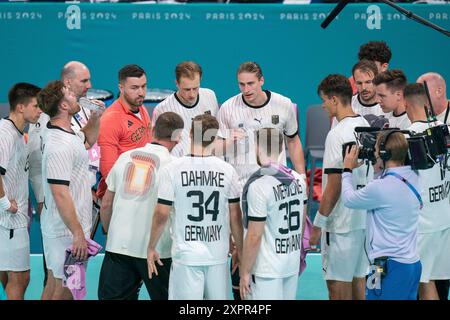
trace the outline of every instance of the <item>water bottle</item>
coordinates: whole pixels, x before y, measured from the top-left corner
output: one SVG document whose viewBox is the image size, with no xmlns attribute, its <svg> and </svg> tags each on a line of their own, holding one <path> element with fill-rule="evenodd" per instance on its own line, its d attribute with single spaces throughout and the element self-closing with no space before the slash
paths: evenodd
<svg viewBox="0 0 450 320">
<path fill-rule="evenodd" d="M 78 102 L 80 106 L 87 109 L 92 111 L 97 110 L 99 110 L 101 107 L 97 104 L 93 103 L 92 101 L 85 97 L 81 97 Z"/>
</svg>

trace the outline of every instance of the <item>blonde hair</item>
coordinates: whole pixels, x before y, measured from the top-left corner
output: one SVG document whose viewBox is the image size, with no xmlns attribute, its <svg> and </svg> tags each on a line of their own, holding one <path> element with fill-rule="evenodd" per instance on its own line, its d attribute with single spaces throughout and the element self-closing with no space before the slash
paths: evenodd
<svg viewBox="0 0 450 320">
<path fill-rule="evenodd" d="M 377 138 L 376 144 L 379 151 L 380 147 L 382 141 L 384 141 L 384 149 L 390 153 L 390 156 L 388 160 L 393 161 L 404 163 L 405 161 L 408 150 L 408 143 L 403 133 L 399 132 L 393 132 L 393 134 L 391 130 L 381 131 Z"/>
</svg>

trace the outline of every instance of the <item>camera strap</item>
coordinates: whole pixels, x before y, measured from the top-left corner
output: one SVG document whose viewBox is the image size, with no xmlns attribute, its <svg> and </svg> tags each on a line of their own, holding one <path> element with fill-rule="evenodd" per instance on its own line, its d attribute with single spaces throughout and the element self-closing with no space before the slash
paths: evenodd
<svg viewBox="0 0 450 320">
<path fill-rule="evenodd" d="M 423 207 L 423 202 L 422 198 L 419 193 L 413 185 L 406 179 L 400 175 L 394 172 L 387 172 L 383 177 L 383 178 L 390 175 L 391 176 L 393 176 L 405 183 L 408 187 L 414 194 L 417 198 L 420 204 L 420 209 L 424 208 Z"/>
<path fill-rule="evenodd" d="M 450 112 L 450 100 L 447 105 L 447 108 L 446 113 L 444 119 L 444 124 L 448 123 L 447 122 L 448 117 Z"/>
</svg>

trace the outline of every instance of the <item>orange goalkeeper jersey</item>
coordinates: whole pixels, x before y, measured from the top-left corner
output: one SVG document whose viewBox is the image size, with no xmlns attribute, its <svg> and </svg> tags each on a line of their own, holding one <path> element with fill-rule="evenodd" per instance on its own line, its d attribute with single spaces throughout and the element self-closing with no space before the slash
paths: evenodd
<svg viewBox="0 0 450 320">
<path fill-rule="evenodd" d="M 105 181 L 108 174 L 115 162 L 122 153 L 135 148 L 142 147 L 151 141 L 151 122 L 149 114 L 144 106 L 139 107 L 139 116 L 128 109 L 119 98 L 105 111 L 101 118 L 98 140 L 101 155 L 100 162 L 100 171 L 102 175 L 97 192 L 97 196 L 102 198 L 107 188 Z"/>
</svg>

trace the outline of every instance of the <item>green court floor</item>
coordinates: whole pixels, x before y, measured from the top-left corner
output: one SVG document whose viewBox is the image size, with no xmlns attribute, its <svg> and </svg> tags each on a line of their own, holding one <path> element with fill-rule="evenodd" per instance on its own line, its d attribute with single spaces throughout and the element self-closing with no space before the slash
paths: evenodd
<svg viewBox="0 0 450 320">
<path fill-rule="evenodd" d="M 297 299 L 302 300 L 328 300 L 326 285 L 322 277 L 321 258 L 320 254 L 309 254 L 307 257 L 307 267 L 299 280 L 297 294 Z M 42 254 L 31 254 L 31 280 L 25 296 L 25 300 L 34 300 L 39 299 L 42 292 L 42 287 L 44 274 L 42 264 Z M 97 293 L 99 274 L 103 257 L 103 254 L 100 254 L 95 257 L 90 259 L 87 274 L 87 300 L 97 300 Z M 149 300 L 149 296 L 145 287 L 143 286 L 140 293 L 140 300 Z"/>
</svg>

